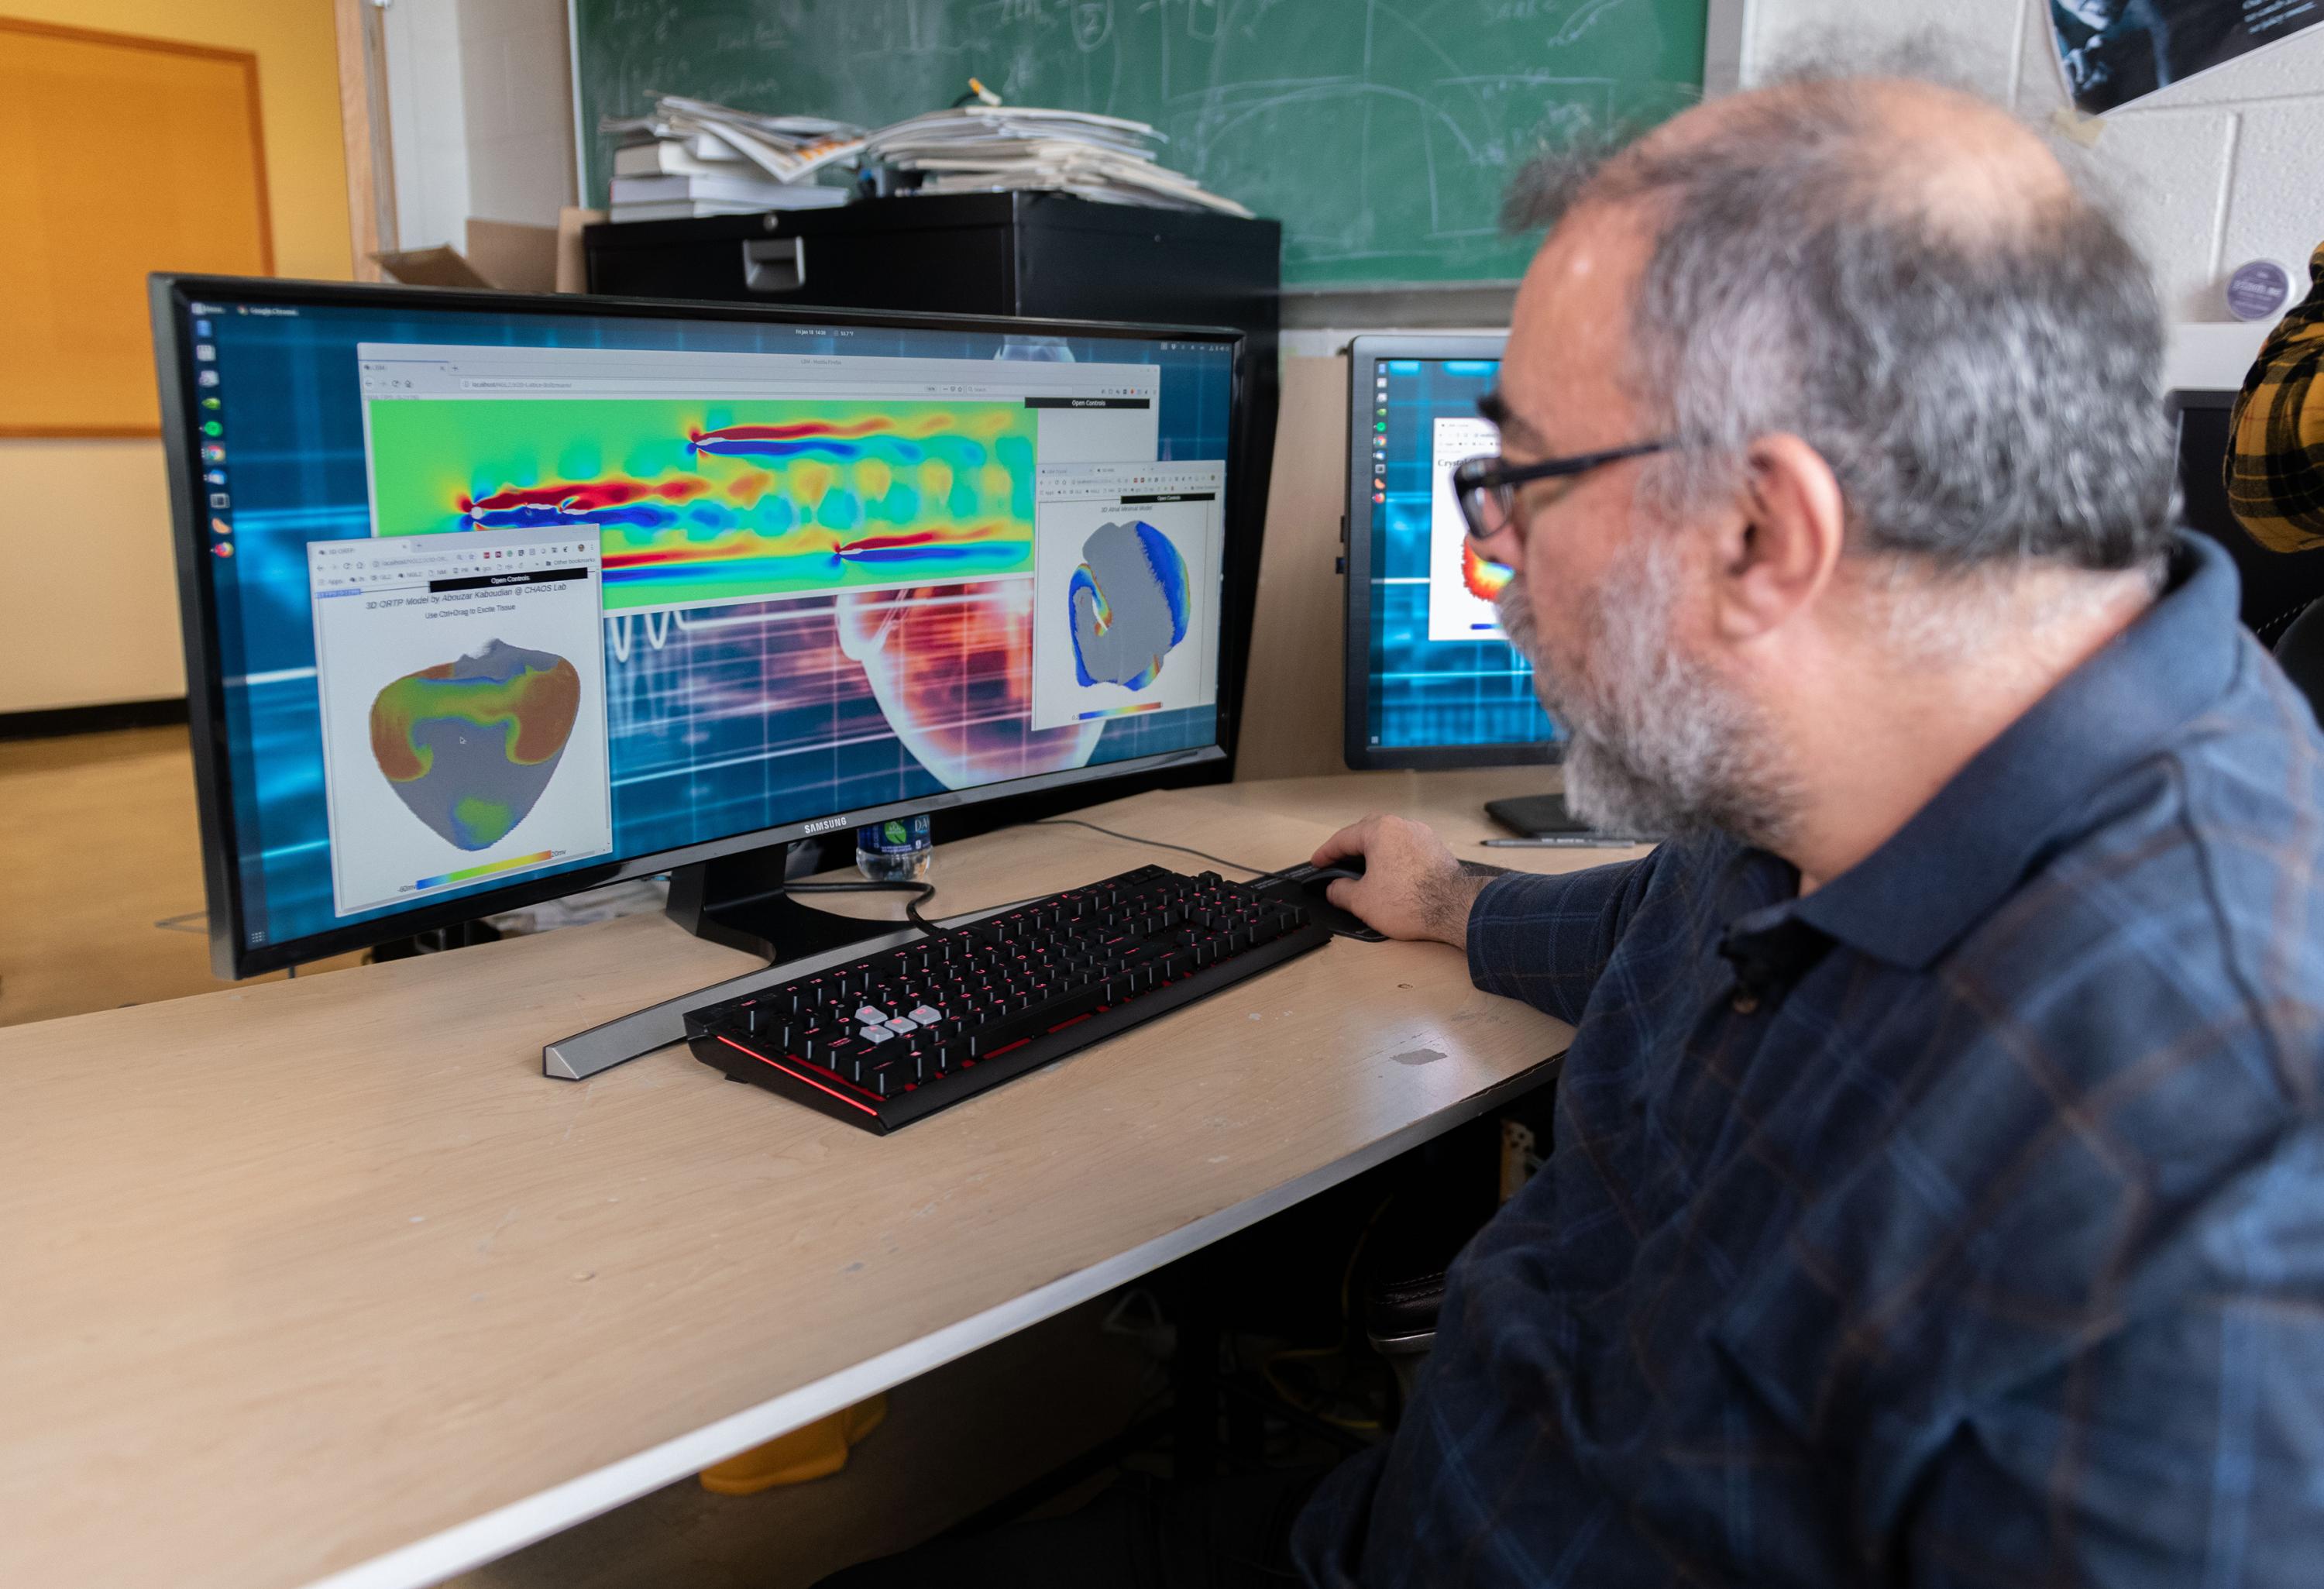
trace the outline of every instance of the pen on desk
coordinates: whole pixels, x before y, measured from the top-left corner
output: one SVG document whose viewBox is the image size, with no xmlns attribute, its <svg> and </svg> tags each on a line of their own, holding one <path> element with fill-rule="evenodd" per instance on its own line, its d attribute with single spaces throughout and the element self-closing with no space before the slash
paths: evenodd
<svg viewBox="0 0 2324 1589">
<path fill-rule="evenodd" d="M 1485 847 L 1630 847 L 1658 843 L 1658 839 L 1649 836 L 1628 836 L 1607 834 L 1567 834 L 1522 837 L 1496 837 L 1480 841 Z"/>
</svg>

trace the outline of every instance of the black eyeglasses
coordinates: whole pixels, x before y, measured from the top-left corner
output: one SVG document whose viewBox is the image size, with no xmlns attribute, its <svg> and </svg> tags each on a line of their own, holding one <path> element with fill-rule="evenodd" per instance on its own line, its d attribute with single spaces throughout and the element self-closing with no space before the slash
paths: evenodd
<svg viewBox="0 0 2324 1589">
<path fill-rule="evenodd" d="M 1536 480 L 1575 476 L 1617 461 L 1670 450 L 1676 442 L 1663 438 L 1615 448 L 1520 466 L 1509 465 L 1498 456 L 1481 456 L 1466 459 L 1453 467 L 1451 485 L 1471 538 L 1482 542 L 1514 520 L 1517 487 Z"/>
</svg>

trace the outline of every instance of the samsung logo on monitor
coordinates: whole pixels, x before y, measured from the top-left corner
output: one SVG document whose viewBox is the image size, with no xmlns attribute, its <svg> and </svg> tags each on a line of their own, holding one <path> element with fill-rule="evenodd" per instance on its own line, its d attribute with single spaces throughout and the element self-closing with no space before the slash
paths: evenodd
<svg viewBox="0 0 2324 1589">
<path fill-rule="evenodd" d="M 833 818 L 803 824 L 802 834 L 813 834 L 846 826 L 847 819 L 844 818 Z"/>
</svg>

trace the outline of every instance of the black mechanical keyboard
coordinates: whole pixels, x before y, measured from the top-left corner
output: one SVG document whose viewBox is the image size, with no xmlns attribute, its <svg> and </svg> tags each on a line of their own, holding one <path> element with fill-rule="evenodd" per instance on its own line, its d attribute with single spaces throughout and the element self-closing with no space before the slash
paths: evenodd
<svg viewBox="0 0 2324 1589">
<path fill-rule="evenodd" d="M 692 1052 L 734 1080 L 752 1084 L 873 1132 L 883 1134 L 1323 945 L 1331 931 L 1313 919 L 1296 886 L 1276 878 L 1237 883 L 1211 872 L 1191 877 L 1148 865 L 685 1015 Z"/>
</svg>

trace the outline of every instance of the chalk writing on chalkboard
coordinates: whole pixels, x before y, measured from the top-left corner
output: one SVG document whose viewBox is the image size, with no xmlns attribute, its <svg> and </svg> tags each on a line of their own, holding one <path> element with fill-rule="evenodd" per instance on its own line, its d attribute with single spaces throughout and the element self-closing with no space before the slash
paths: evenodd
<svg viewBox="0 0 2324 1589">
<path fill-rule="evenodd" d="M 1567 138 L 1582 124 L 1659 122 L 1702 96 L 1707 0 L 576 0 L 582 125 L 644 109 L 657 91 L 698 96 L 752 109 L 820 114 L 875 126 L 953 102 L 973 74 L 1013 103 L 1094 111 L 1150 122 L 1168 136 L 1165 162 L 1285 225 L 1285 277 L 1290 284 L 1504 279 L 1521 269 L 1526 250 L 1497 232 L 1499 200 L 1511 170 L 1540 143 Z M 601 201 L 611 150 L 591 151 L 588 186 Z"/>
</svg>

